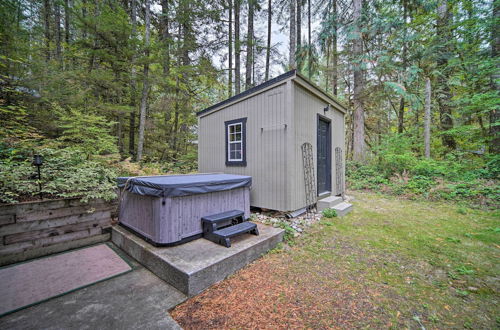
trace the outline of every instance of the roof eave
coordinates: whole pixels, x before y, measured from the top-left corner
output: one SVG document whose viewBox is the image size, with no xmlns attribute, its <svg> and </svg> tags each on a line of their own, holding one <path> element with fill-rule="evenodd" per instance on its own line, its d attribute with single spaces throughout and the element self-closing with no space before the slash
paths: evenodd
<svg viewBox="0 0 500 330">
<path fill-rule="evenodd" d="M 294 69 L 261 84 L 245 91 L 232 97 L 215 104 L 196 113 L 198 117 L 206 115 L 210 113 L 215 112 L 232 104 L 243 100 L 250 97 L 256 93 L 261 92 L 274 87 L 274 86 L 282 84 L 288 80 L 294 79 L 296 76 L 296 70 Z"/>
</svg>

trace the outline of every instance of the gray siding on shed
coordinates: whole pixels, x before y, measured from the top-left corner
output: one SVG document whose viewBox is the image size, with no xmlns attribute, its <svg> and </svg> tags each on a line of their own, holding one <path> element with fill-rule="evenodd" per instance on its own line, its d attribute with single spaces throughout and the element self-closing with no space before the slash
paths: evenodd
<svg viewBox="0 0 500 330">
<path fill-rule="evenodd" d="M 305 207 L 305 200 L 303 166 L 301 146 L 306 141 L 312 144 L 314 153 L 315 175 L 317 171 L 316 166 L 317 122 L 319 114 L 331 120 L 332 146 L 332 178 L 331 187 L 335 191 L 335 147 L 341 147 L 343 151 L 345 142 L 344 113 L 341 106 L 299 76 L 295 75 L 274 85 L 250 95 L 207 112 L 200 113 L 198 137 L 198 161 L 199 171 L 204 173 L 220 172 L 252 176 L 251 206 L 283 211 L 292 211 Z M 247 166 L 225 166 L 225 122 L 239 118 L 247 118 L 246 127 L 246 156 Z M 331 104 L 331 110 L 326 112 L 322 109 Z M 333 195 L 341 192 L 332 191 Z"/>
<path fill-rule="evenodd" d="M 213 112 L 199 118 L 198 147 L 198 153 L 199 171 L 203 173 L 218 172 L 247 175 L 252 176 L 252 182 L 251 197 L 252 205 L 272 209 L 286 209 L 285 184 L 286 176 L 285 169 L 287 165 L 285 160 L 286 154 L 286 139 L 288 132 L 287 122 L 286 95 L 286 83 L 284 83 L 226 107 L 221 111 Z M 247 117 L 246 128 L 246 144 L 247 166 L 225 166 L 225 128 L 224 121 Z"/>
<path fill-rule="evenodd" d="M 295 130 L 293 148 L 293 158 L 291 162 L 294 166 L 292 175 L 294 184 L 292 190 L 290 210 L 295 210 L 304 207 L 306 203 L 304 183 L 303 164 L 301 146 L 303 143 L 308 142 L 312 144 L 313 148 L 315 174 L 317 177 L 317 127 L 318 115 L 325 117 L 331 121 L 332 147 L 331 153 L 332 161 L 332 177 L 331 188 L 335 190 L 335 147 L 340 147 L 344 150 L 344 114 L 332 107 L 328 112 L 323 110 L 329 103 L 319 98 L 303 87 L 295 83 L 294 86 L 294 112 Z M 336 191 L 332 191 L 332 194 L 336 194 L 341 193 Z"/>
</svg>

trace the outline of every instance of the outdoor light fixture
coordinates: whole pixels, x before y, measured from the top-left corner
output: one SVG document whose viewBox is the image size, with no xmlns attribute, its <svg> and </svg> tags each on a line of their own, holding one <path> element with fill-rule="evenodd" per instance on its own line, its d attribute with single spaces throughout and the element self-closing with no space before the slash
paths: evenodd
<svg viewBox="0 0 500 330">
<path fill-rule="evenodd" d="M 330 105 L 329 104 L 324 108 L 324 112 L 326 112 L 330 110 Z"/>
<path fill-rule="evenodd" d="M 41 174 L 40 167 L 42 166 L 43 162 L 43 156 L 39 155 L 34 155 L 32 164 L 37 167 L 38 180 L 39 192 L 40 199 L 43 199 L 42 194 L 41 178 Z"/>
</svg>

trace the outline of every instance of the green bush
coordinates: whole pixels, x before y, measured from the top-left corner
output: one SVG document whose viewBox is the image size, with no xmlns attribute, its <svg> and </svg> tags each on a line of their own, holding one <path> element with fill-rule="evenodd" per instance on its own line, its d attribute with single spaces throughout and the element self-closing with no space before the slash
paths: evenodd
<svg viewBox="0 0 500 330">
<path fill-rule="evenodd" d="M 46 148 L 38 151 L 44 158 L 44 162 L 41 168 L 42 193 L 47 197 L 77 197 L 85 201 L 95 198 L 110 200 L 116 198 L 116 171 L 106 164 L 98 161 L 88 160 L 86 155 L 79 150 L 69 148 L 58 150 Z M 31 157 L 26 156 L 21 160 L 8 157 L 0 160 L 0 203 L 13 203 L 34 198 L 38 193 L 38 182 L 36 176 L 36 168 L 31 163 Z"/>
<path fill-rule="evenodd" d="M 346 171 L 348 187 L 352 189 L 364 189 L 381 191 L 396 195 L 406 195 L 410 197 L 421 197 L 433 199 L 462 200 L 477 204 L 493 206 L 500 204 L 500 186 L 498 182 L 500 175 L 500 155 L 491 155 L 479 156 L 469 152 L 459 151 L 450 152 L 442 159 L 427 159 L 418 155 L 418 146 L 413 145 L 410 138 L 398 134 L 384 137 L 384 142 L 374 149 L 376 155 L 365 164 L 351 162 L 347 163 Z"/>
<path fill-rule="evenodd" d="M 322 210 L 322 215 L 327 218 L 332 218 L 337 217 L 337 213 L 336 210 L 329 208 Z"/>
</svg>

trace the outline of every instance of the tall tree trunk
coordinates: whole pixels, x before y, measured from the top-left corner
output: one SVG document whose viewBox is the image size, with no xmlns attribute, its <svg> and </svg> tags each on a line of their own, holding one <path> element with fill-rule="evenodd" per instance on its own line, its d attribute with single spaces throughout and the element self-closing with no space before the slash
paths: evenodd
<svg viewBox="0 0 500 330">
<path fill-rule="evenodd" d="M 403 133 L 404 127 L 404 113 L 405 101 L 404 97 L 401 97 L 400 99 L 400 103 L 398 113 L 398 128 L 397 130 L 399 134 Z"/>
<path fill-rule="evenodd" d="M 255 7 L 254 0 L 248 0 L 248 21 L 247 36 L 246 49 L 247 53 L 246 58 L 246 69 L 245 91 L 252 87 L 252 75 L 253 57 L 253 53 L 254 21 L 254 9 Z"/>
<path fill-rule="evenodd" d="M 363 162 L 365 158 L 365 132 L 363 96 L 364 85 L 361 58 L 363 54 L 363 47 L 361 29 L 361 17 L 363 4 L 363 0 L 353 0 L 353 13 L 354 29 L 353 54 L 355 58 L 355 62 L 353 66 L 354 70 L 354 89 L 353 93 L 354 115 L 353 121 L 354 125 L 353 140 L 353 159 L 359 162 Z"/>
<path fill-rule="evenodd" d="M 60 63 L 61 59 L 61 42 L 62 38 L 61 23 L 61 12 L 59 2 L 60 1 L 56 0 L 54 4 L 55 24 L 55 32 L 56 52 L 55 57 Z"/>
<path fill-rule="evenodd" d="M 299 49 L 299 51 L 301 47 L 302 35 L 301 29 L 302 25 L 302 1 L 304 0 L 295 0 L 297 1 L 296 12 L 296 26 L 297 34 L 296 41 L 297 49 Z"/>
<path fill-rule="evenodd" d="M 135 151 L 135 126 L 136 116 L 137 84 L 136 79 L 135 56 L 135 48 L 132 56 L 131 65 L 131 78 L 130 105 L 132 109 L 130 113 L 129 124 L 129 153 L 133 158 Z M 132 31 L 131 32 L 133 39 L 136 35 L 136 28 L 137 22 L 136 15 L 137 17 L 136 8 L 136 0 L 130 0 L 131 22 Z"/>
<path fill-rule="evenodd" d="M 289 22 L 290 20 L 289 42 L 290 46 L 289 47 L 289 65 L 290 69 L 295 69 L 296 67 L 296 44 L 297 40 L 296 29 L 296 4 L 297 0 L 290 0 L 290 17 Z"/>
<path fill-rule="evenodd" d="M 426 158 L 430 158 L 430 137 L 431 115 L 431 83 L 429 78 L 426 78 L 425 93 L 425 103 L 424 126 L 424 154 Z"/>
<path fill-rule="evenodd" d="M 489 127 L 491 140 L 489 148 L 490 152 L 494 154 L 500 154 L 500 111 L 497 109 L 493 109 L 490 113 L 489 119 L 490 119 Z M 491 55 L 493 60 L 497 60 L 500 55 L 500 27 L 497 23 L 492 25 L 491 48 Z M 497 82 L 500 81 L 500 67 L 497 67 L 497 70 L 494 70 L 491 77 L 491 81 L 492 89 L 500 93 L 500 83 Z M 493 4 L 492 17 L 494 21 L 498 22 L 500 19 L 500 1 L 494 1 Z"/>
<path fill-rule="evenodd" d="M 142 158 L 144 142 L 145 125 L 146 119 L 147 102 L 149 91 L 149 82 L 148 78 L 149 72 L 149 57 L 150 49 L 149 51 L 150 41 L 150 5 L 149 0 L 145 0 L 145 37 L 144 41 L 145 51 L 145 62 L 143 72 L 143 86 L 140 109 L 139 132 L 137 152 L 137 161 L 140 161 Z"/>
<path fill-rule="evenodd" d="M 235 20 L 235 94 L 239 94 L 241 91 L 241 56 L 240 33 L 240 18 L 241 0 L 234 0 Z"/>
<path fill-rule="evenodd" d="M 438 7 L 437 32 L 437 39 L 441 49 L 438 51 L 437 66 L 439 73 L 437 77 L 437 81 L 436 96 L 439 107 L 440 115 L 440 122 L 441 130 L 446 132 L 452 129 L 453 125 L 451 101 L 451 93 L 448 81 L 449 72 L 448 61 L 451 52 L 449 43 L 451 42 L 452 36 L 450 29 L 450 22 L 451 20 L 448 1 L 446 0 L 441 0 Z M 456 143 L 454 138 L 447 133 L 443 133 L 442 136 L 442 141 L 444 145 L 450 149 L 456 149 Z"/>
<path fill-rule="evenodd" d="M 265 76 L 265 80 L 266 82 L 269 78 L 270 62 L 271 42 L 271 35 L 272 15 L 272 0 L 268 0 L 268 16 L 267 34 L 267 38 L 266 59 Z"/>
<path fill-rule="evenodd" d="M 169 0 L 161 0 L 162 13 L 160 22 L 161 26 L 161 41 L 163 45 L 163 50 L 164 54 L 163 55 L 164 57 L 162 63 L 163 73 L 165 78 L 169 75 L 170 69 L 170 46 L 169 23 Z"/>
<path fill-rule="evenodd" d="M 70 41 L 70 4 L 69 0 L 64 0 L 64 23 L 65 37 L 65 41 L 66 45 L 68 45 Z"/>
<path fill-rule="evenodd" d="M 403 44 L 402 59 L 402 63 L 403 75 L 407 74 L 406 73 L 407 61 L 407 4 L 406 0 L 401 0 L 401 4 L 403 8 Z M 399 109 L 398 114 L 398 133 L 403 133 L 404 129 L 404 118 L 405 100 L 404 96 L 401 96 Z M 403 76 L 403 80 L 402 84 L 406 87 L 405 79 Z"/>
<path fill-rule="evenodd" d="M 51 58 L 51 52 L 50 47 L 51 43 L 50 18 L 50 13 L 51 9 L 50 0 L 44 0 L 43 15 L 44 13 L 44 27 L 45 49 L 45 53 L 46 59 L 48 62 Z"/>
<path fill-rule="evenodd" d="M 230 98 L 233 94 L 233 39 L 233 21 L 232 23 L 233 17 L 232 18 L 233 8 L 233 0 L 228 0 L 229 22 L 229 26 L 228 55 L 228 62 L 229 66 L 228 71 L 228 95 Z"/>
<path fill-rule="evenodd" d="M 332 45 L 332 90 L 334 95 L 337 96 L 338 94 L 338 44 L 337 46 L 338 40 L 337 34 L 338 32 L 338 17 L 337 0 L 333 0 L 332 5 L 332 11 L 334 22 L 333 28 Z"/>
<path fill-rule="evenodd" d="M 308 78 L 311 79 L 312 75 L 312 49 L 311 30 L 311 0 L 308 0 Z"/>
</svg>

